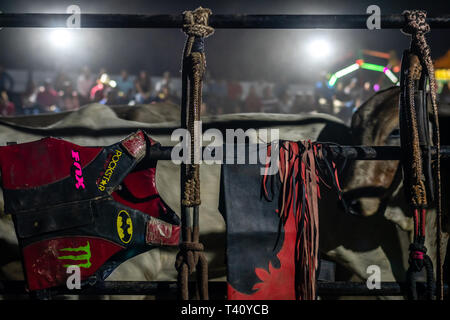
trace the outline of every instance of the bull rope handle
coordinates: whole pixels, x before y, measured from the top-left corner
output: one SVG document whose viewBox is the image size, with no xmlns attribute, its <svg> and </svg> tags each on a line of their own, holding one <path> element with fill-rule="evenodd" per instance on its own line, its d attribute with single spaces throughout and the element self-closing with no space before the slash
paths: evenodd
<svg viewBox="0 0 450 320">
<path fill-rule="evenodd" d="M 431 169 L 431 162 L 427 162 L 427 158 L 423 156 L 422 151 L 429 153 L 429 148 L 422 150 L 422 146 L 429 147 L 428 138 L 423 136 L 427 133 L 428 117 L 426 94 L 426 81 L 428 76 L 430 90 L 432 110 L 434 116 L 432 137 L 436 152 L 435 175 L 436 183 L 435 194 L 437 219 L 436 223 L 437 233 L 436 245 L 437 249 L 437 300 L 443 300 L 443 268 L 441 255 L 442 227 L 440 160 L 440 142 L 437 97 L 437 88 L 431 56 L 431 51 L 426 41 L 425 34 L 431 30 L 426 21 L 426 12 L 419 10 L 408 10 L 403 12 L 405 24 L 401 31 L 411 36 L 411 48 L 404 53 L 402 65 L 402 75 L 401 84 L 402 88 L 400 102 L 400 125 L 404 130 L 400 130 L 402 138 L 402 148 L 406 148 L 403 168 L 405 172 L 405 188 L 414 213 L 414 241 L 410 247 L 410 254 L 408 274 L 408 278 L 410 285 L 410 297 L 417 300 L 417 294 L 415 284 L 417 274 L 425 267 L 427 271 L 427 297 L 432 300 L 433 269 L 431 259 L 426 255 L 425 240 L 425 229 L 426 209 L 433 198 L 433 187 L 429 187 L 432 181 L 432 177 L 428 176 L 428 189 L 425 182 L 428 172 L 423 169 Z M 415 90 L 418 81 L 424 95 L 417 106 L 415 100 Z M 422 116 L 423 122 L 419 123 Z"/>
<path fill-rule="evenodd" d="M 197 270 L 197 277 L 195 295 L 196 299 L 208 300 L 208 267 L 207 260 L 203 252 L 204 246 L 199 241 L 199 206 L 201 202 L 200 197 L 200 183 L 198 157 L 201 146 L 199 144 L 199 132 L 195 125 L 195 121 L 200 121 L 200 113 L 202 101 L 202 81 L 206 68 L 206 59 L 204 51 L 204 39 L 214 33 L 214 29 L 207 24 L 212 11 L 208 9 L 200 7 L 193 11 L 187 11 L 183 13 L 184 22 L 183 29 L 187 36 L 183 53 L 182 68 L 182 78 L 181 127 L 188 130 L 190 134 L 190 144 L 187 149 L 190 162 L 181 164 L 181 213 L 183 242 L 179 246 L 180 251 L 177 255 L 175 266 L 178 272 L 178 279 L 179 297 L 183 300 L 189 300 L 189 276 Z M 190 208 L 193 208 L 193 223 L 190 218 Z"/>
</svg>

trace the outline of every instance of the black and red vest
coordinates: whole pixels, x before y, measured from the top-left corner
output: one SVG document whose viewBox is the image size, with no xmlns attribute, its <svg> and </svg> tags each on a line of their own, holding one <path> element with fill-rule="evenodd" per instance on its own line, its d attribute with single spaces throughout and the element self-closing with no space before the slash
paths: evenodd
<svg viewBox="0 0 450 320">
<path fill-rule="evenodd" d="M 156 162 L 150 159 L 151 149 L 158 145 L 141 130 L 125 139 L 108 147 L 84 147 L 59 139 L 49 137 L 34 142 L 0 147 L 0 164 L 6 213 L 12 214 L 29 289 L 35 290 L 64 285 L 68 276 L 67 267 L 73 265 L 79 266 L 81 273 L 81 282 L 93 277 L 103 280 L 120 264 L 130 258 L 158 246 L 175 246 L 179 244 L 180 224 L 179 218 L 164 202 L 158 194 L 155 181 Z"/>
</svg>

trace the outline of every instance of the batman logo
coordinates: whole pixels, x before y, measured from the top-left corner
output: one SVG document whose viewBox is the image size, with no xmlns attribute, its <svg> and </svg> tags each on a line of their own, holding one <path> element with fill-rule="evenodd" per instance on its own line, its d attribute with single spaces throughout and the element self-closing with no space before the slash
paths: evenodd
<svg viewBox="0 0 450 320">
<path fill-rule="evenodd" d="M 118 215 L 117 218 L 117 229 L 118 235 L 121 241 L 126 244 L 130 242 L 132 237 L 133 231 L 132 219 L 131 218 L 128 212 L 124 210 L 121 210 Z"/>
</svg>

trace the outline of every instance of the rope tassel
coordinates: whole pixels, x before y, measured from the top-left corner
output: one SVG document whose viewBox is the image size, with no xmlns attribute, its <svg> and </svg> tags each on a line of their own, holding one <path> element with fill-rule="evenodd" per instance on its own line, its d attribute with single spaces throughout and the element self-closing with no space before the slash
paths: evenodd
<svg viewBox="0 0 450 320">
<path fill-rule="evenodd" d="M 405 19 L 405 25 L 401 30 L 411 36 L 411 42 L 410 49 L 403 54 L 401 77 L 400 116 L 400 124 L 401 144 L 404 156 L 402 160 L 405 179 L 405 190 L 413 210 L 414 224 L 414 241 L 410 247 L 410 265 L 407 276 L 410 287 L 409 298 L 418 299 L 415 282 L 420 271 L 425 266 L 427 273 L 427 299 L 433 299 L 433 269 L 431 259 L 426 255 L 425 240 L 425 227 L 426 209 L 436 193 L 437 229 L 437 299 L 443 299 L 443 266 L 441 256 L 441 246 L 442 230 L 441 219 L 442 215 L 441 202 L 440 153 L 440 143 L 436 83 L 433 64 L 431 58 L 431 51 L 426 41 L 425 34 L 429 32 L 430 28 L 426 21 L 426 12 L 418 10 L 403 11 Z M 432 110 L 434 117 L 432 138 L 437 154 L 435 165 L 436 188 L 433 192 L 432 176 L 426 176 L 431 170 L 431 159 L 428 152 L 427 157 L 422 154 L 430 151 L 430 142 L 426 135 L 428 131 L 428 112 L 426 104 L 426 93 L 427 77 L 429 82 Z M 417 105 L 415 98 L 417 92 L 422 92 L 422 97 Z M 425 101 L 422 105 L 420 101 Z"/>
<path fill-rule="evenodd" d="M 204 300 L 208 300 L 208 265 L 206 257 L 203 252 L 205 247 L 199 241 L 199 206 L 201 202 L 200 197 L 200 179 L 198 162 L 200 149 L 199 140 L 199 133 L 195 125 L 200 119 L 200 112 L 202 101 L 202 81 L 206 67 L 206 60 L 204 50 L 204 39 L 214 33 L 214 29 L 208 26 L 208 19 L 211 14 L 211 10 L 200 7 L 193 11 L 187 11 L 183 13 L 184 17 L 183 31 L 187 34 L 187 38 L 183 52 L 182 69 L 182 94 L 181 127 L 188 130 L 190 134 L 190 142 L 189 149 L 190 162 L 181 165 L 181 201 L 183 229 L 183 242 L 179 245 L 180 250 L 176 259 L 175 267 L 178 272 L 178 282 L 180 299 L 189 300 L 189 276 L 197 271 L 196 293 L 195 298 Z M 193 226 L 190 225 L 190 207 L 194 208 Z"/>
</svg>

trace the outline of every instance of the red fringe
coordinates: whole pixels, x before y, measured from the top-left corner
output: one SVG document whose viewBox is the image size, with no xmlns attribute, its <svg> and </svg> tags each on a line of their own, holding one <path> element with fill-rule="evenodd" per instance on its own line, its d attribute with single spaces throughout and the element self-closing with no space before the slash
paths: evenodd
<svg viewBox="0 0 450 320">
<path fill-rule="evenodd" d="M 318 172 L 316 166 L 317 146 L 308 141 L 303 143 L 291 142 L 283 142 L 280 147 L 278 171 L 282 185 L 280 207 L 278 211 L 281 220 L 285 223 L 289 215 L 295 215 L 297 228 L 297 239 L 295 256 L 296 272 L 296 291 L 297 299 L 302 300 L 311 300 L 316 298 L 316 275 L 318 267 L 319 234 L 318 203 L 318 195 L 320 198 L 319 179 Z M 266 196 L 268 196 L 266 185 L 268 177 L 266 174 L 263 179 L 263 189 Z M 269 158 L 271 150 L 269 145 L 268 154 Z M 267 168 L 271 164 L 267 164 Z"/>
</svg>

